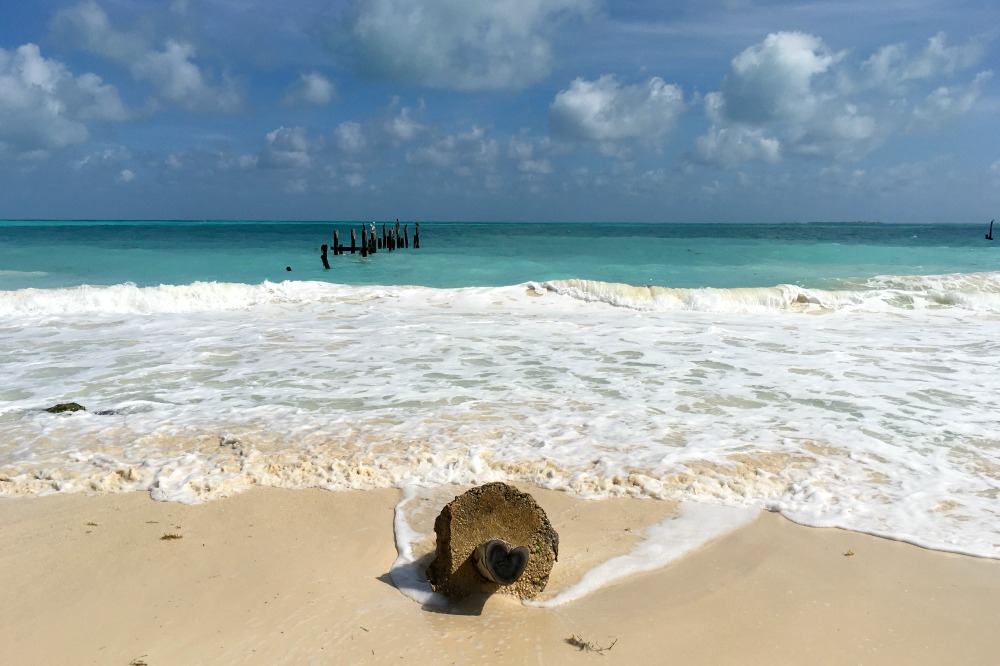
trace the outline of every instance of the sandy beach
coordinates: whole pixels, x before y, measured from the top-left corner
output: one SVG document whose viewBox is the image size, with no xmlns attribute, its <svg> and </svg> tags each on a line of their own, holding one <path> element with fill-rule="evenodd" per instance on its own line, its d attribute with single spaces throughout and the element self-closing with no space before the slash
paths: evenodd
<svg viewBox="0 0 1000 666">
<path fill-rule="evenodd" d="M 551 608 L 531 608 L 503 596 L 466 600 L 446 612 L 426 610 L 395 588 L 388 573 L 396 556 L 392 513 L 402 494 L 395 490 L 336 493 L 318 490 L 259 489 L 214 502 L 192 505 L 152 501 L 143 493 L 12 498 L 0 500 L 0 589 L 0 629 L 5 664 L 107 664 L 159 666 L 177 664 L 537 663 L 814 664 L 992 664 L 1000 653 L 996 624 L 1000 598 L 999 561 L 946 554 L 852 532 L 800 527 L 770 512 L 664 568 L 628 577 L 573 602 Z M 536 497 L 561 537 L 561 556 L 552 573 L 550 588 L 563 588 L 604 559 L 629 551 L 645 526 L 660 521 L 674 509 L 667 502 L 625 499 L 592 502 L 521 485 Z"/>
</svg>

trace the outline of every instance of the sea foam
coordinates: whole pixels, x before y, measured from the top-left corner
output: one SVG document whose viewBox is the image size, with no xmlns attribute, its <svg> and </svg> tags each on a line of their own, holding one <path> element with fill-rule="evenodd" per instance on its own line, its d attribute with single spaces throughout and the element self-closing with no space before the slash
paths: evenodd
<svg viewBox="0 0 1000 666">
<path fill-rule="evenodd" d="M 253 284 L 215 282 L 139 287 L 134 284 L 0 291 L 0 317 L 73 314 L 143 314 L 241 311 L 263 306 L 287 306 L 360 301 L 382 298 L 407 298 L 423 303 L 463 302 L 488 304 L 497 299 L 518 301 L 523 294 L 553 293 L 568 299 L 641 311 L 666 312 L 684 311 L 739 314 L 758 313 L 846 311 L 875 312 L 921 309 L 955 308 L 1000 314 L 1000 273 L 973 274 L 929 276 L 881 276 L 864 280 L 829 281 L 838 288 L 825 289 L 805 288 L 788 284 L 754 288 L 707 288 L 685 289 L 654 285 L 642 286 L 577 279 L 489 288 L 477 287 L 450 289 L 392 286 L 351 286 L 324 282 L 290 281 Z"/>
<path fill-rule="evenodd" d="M 804 524 L 844 527 L 962 553 L 999 558 L 1000 422 L 982 398 L 1000 393 L 1000 344 L 996 339 L 996 273 L 979 275 L 880 279 L 824 291 L 783 287 L 761 290 L 721 290 L 700 301 L 684 289 L 658 302 L 652 289 L 573 281 L 476 288 L 366 287 L 292 282 L 239 285 L 200 283 L 182 287 L 108 287 L 0 292 L 0 494 L 146 491 L 159 500 L 205 502 L 259 485 L 340 489 L 514 481 L 595 498 L 629 495 L 774 510 Z M 74 399 L 89 411 L 48 415 L 43 408 Z"/>
</svg>

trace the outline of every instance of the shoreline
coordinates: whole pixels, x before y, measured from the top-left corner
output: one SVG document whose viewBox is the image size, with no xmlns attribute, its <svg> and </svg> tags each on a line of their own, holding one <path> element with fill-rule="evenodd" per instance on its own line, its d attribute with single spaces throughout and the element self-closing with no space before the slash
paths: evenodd
<svg viewBox="0 0 1000 666">
<path fill-rule="evenodd" d="M 5 659 L 14 664 L 73 664 L 354 663 L 555 663 L 601 657 L 601 663 L 637 663 L 659 653 L 670 663 L 989 664 L 1000 650 L 994 615 L 1000 606 L 1000 561 L 945 553 L 840 529 L 803 527 L 770 512 L 664 567 L 626 577 L 574 601 L 551 608 L 531 607 L 501 596 L 461 601 L 446 612 L 428 611 L 393 587 L 389 571 L 397 555 L 393 533 L 394 510 L 403 495 L 399 490 L 341 491 L 258 489 L 196 506 L 152 501 L 146 493 L 0 498 L 0 583 L 6 600 L 0 607 Z M 587 500 L 517 484 L 537 498 L 562 539 L 561 554 L 549 585 L 565 586 L 605 558 L 630 550 L 643 526 L 661 522 L 675 507 L 656 500 Z"/>
</svg>

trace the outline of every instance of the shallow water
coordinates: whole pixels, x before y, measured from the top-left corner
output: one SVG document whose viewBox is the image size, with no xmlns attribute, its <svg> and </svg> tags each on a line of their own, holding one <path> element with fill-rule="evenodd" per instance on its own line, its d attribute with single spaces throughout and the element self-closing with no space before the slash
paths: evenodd
<svg viewBox="0 0 1000 666">
<path fill-rule="evenodd" d="M 596 498 L 627 495 L 779 511 L 797 522 L 869 532 L 944 550 L 1000 558 L 1000 424 L 988 398 L 1000 394 L 1000 272 L 924 273 L 907 264 L 901 272 L 866 275 L 854 252 L 842 254 L 835 270 L 811 265 L 791 276 L 800 258 L 783 259 L 785 236 L 770 247 L 792 279 L 733 287 L 665 281 L 620 283 L 598 279 L 610 266 L 575 264 L 573 279 L 542 279 L 506 286 L 349 285 L 333 281 L 205 282 L 194 279 L 170 285 L 117 284 L 0 290 L 0 493 L 149 491 L 155 499 L 188 502 L 208 501 L 258 485 L 338 489 L 517 481 Z M 395 270 L 407 260 L 443 282 L 476 280 L 422 248 L 365 259 L 377 271 Z M 831 225 L 815 230 L 821 244 L 891 236 L 887 230 Z M 984 249 L 910 242 L 911 254 L 975 255 L 981 263 Z M 480 261 L 488 280 L 503 285 L 511 264 Z M 73 399 L 89 411 L 55 416 L 42 409 Z M 337 257 L 339 271 L 367 265 L 359 258 Z M 728 263 L 712 275 L 720 285 L 737 275 Z M 608 245 L 591 239 L 590 251 L 597 258 Z M 661 260 L 663 274 L 677 269 Z"/>
</svg>

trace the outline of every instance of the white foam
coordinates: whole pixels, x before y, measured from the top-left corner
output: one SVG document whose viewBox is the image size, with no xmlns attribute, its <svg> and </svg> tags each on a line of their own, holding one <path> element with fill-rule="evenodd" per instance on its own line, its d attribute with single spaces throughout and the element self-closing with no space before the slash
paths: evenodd
<svg viewBox="0 0 1000 666">
<path fill-rule="evenodd" d="M 390 570 L 390 575 L 395 586 L 404 594 L 425 607 L 442 608 L 448 605 L 447 598 L 435 592 L 423 574 L 423 567 L 414 552 L 413 544 L 426 536 L 415 531 L 407 521 L 405 509 L 407 504 L 417 496 L 413 485 L 403 485 L 404 496 L 395 509 L 394 518 L 394 532 L 398 555 Z"/>
<path fill-rule="evenodd" d="M 641 286 L 577 279 L 494 288 L 437 289 L 414 287 L 361 287 L 306 281 L 264 282 L 256 285 L 215 282 L 139 287 L 134 284 L 0 291 L 0 317 L 76 314 L 138 314 L 228 312 L 268 306 L 299 306 L 389 298 L 444 307 L 450 305 L 486 305 L 499 302 L 533 309 L 523 295 L 555 293 L 567 300 L 546 299 L 546 307 L 572 310 L 573 300 L 643 311 L 660 312 L 688 311 L 731 314 L 842 311 L 878 312 L 921 309 L 954 308 L 1000 314 L 1000 272 L 959 275 L 919 276 L 881 276 L 862 281 L 840 281 L 845 288 L 838 290 L 809 289 L 787 284 L 770 287 L 719 289 L 713 288 L 683 289 L 660 286 Z"/>
<path fill-rule="evenodd" d="M 0 328 L 0 494 L 147 491 L 166 501 L 204 502 L 257 485 L 340 489 L 393 487 L 402 483 L 472 485 L 495 480 L 525 482 L 594 498 L 633 495 L 775 509 L 799 522 L 871 532 L 946 550 L 999 558 L 1000 422 L 988 400 L 1000 393 L 996 345 L 995 274 L 894 280 L 869 290 L 882 305 L 826 307 L 830 292 L 788 292 L 794 306 L 726 311 L 638 309 L 572 297 L 537 285 L 457 290 L 292 283 L 234 286 L 208 283 L 181 288 L 93 288 L 91 301 L 75 305 L 75 290 L 0 292 Z M 986 306 L 893 305 L 885 299 L 902 285 L 908 292 L 977 294 Z M 42 409 L 71 399 L 87 406 L 86 413 L 52 415 Z"/>
<path fill-rule="evenodd" d="M 760 512 L 755 508 L 741 508 L 684 502 L 678 506 L 678 515 L 646 529 L 642 539 L 629 553 L 611 558 L 585 573 L 579 581 L 551 598 L 543 601 L 526 601 L 526 605 L 545 607 L 558 606 L 581 598 L 626 577 L 664 567 L 699 548 L 751 522 Z"/>
<path fill-rule="evenodd" d="M 661 286 L 639 286 L 577 279 L 546 282 L 546 288 L 557 293 L 587 302 L 598 302 L 637 310 L 662 312 L 689 311 L 729 313 L 808 312 L 836 310 L 875 312 L 928 308 L 953 307 L 984 312 L 1000 313 L 1000 272 L 928 276 L 881 276 L 862 281 L 840 281 L 847 288 L 839 290 L 810 289 L 787 284 L 770 287 L 721 289 L 717 288 L 680 289 Z"/>
</svg>

